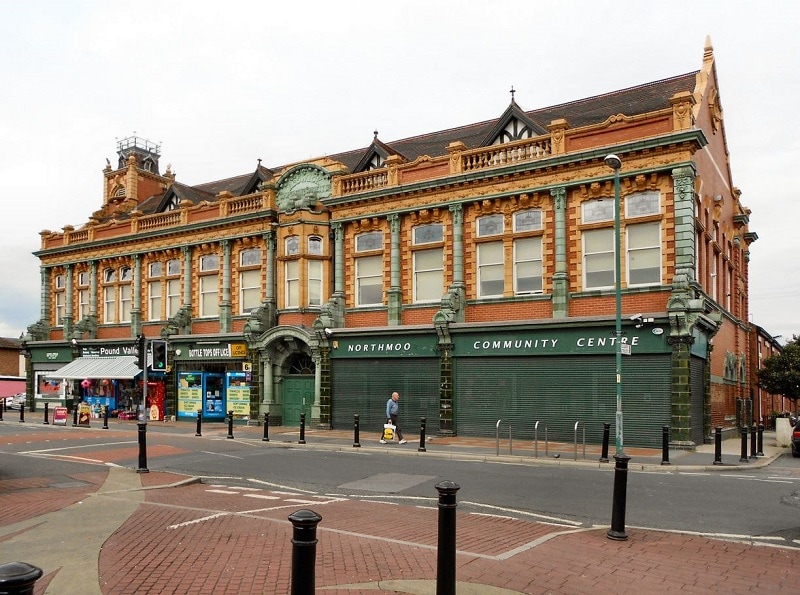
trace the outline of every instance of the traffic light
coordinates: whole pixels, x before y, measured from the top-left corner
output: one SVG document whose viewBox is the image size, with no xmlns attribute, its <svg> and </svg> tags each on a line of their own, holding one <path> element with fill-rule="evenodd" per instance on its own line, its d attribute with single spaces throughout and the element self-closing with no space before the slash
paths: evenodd
<svg viewBox="0 0 800 595">
<path fill-rule="evenodd" d="M 143 370 L 145 365 L 146 358 L 145 349 L 145 339 L 143 335 L 138 335 L 136 339 L 136 346 L 137 364 L 139 368 Z"/>
<path fill-rule="evenodd" d="M 166 341 L 160 340 L 151 340 L 152 356 L 152 364 L 151 368 L 155 371 L 166 371 L 167 365 L 167 345 Z"/>
</svg>

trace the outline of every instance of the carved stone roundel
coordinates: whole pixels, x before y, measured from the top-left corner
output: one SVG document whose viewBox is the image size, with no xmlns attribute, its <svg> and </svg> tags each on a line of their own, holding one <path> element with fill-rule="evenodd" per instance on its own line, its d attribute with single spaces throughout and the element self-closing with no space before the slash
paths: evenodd
<svg viewBox="0 0 800 595">
<path fill-rule="evenodd" d="M 305 208 L 311 208 L 319 201 L 331 196 L 331 184 L 330 177 L 325 170 L 311 165 L 302 165 L 286 173 L 278 183 L 276 200 L 279 210 L 283 212 L 289 212 Z"/>
</svg>

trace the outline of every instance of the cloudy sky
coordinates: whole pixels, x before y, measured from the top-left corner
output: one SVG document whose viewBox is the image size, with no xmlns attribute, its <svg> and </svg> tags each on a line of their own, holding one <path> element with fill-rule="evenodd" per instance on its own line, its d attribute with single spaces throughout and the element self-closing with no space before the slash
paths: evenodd
<svg viewBox="0 0 800 595">
<path fill-rule="evenodd" d="M 750 256 L 751 321 L 784 338 L 800 333 L 799 202 L 792 173 L 800 162 L 800 36 L 797 32 L 800 13 L 796 0 L 762 2 L 729 0 L 614 1 L 530 0 L 489 2 L 413 0 L 390 3 L 358 0 L 288 2 L 180 0 L 176 1 L 0 0 L 0 195 L 3 207 L 0 231 L 0 336 L 17 337 L 40 316 L 39 262 L 31 253 L 40 247 L 40 230 L 82 225 L 102 203 L 102 170 L 108 157 L 116 166 L 116 140 L 135 134 L 161 144 L 161 171 L 170 163 L 181 183 L 196 184 L 254 171 L 259 157 L 267 167 L 369 145 L 376 128 L 384 142 L 499 117 L 508 105 L 513 84 L 518 104 L 526 111 L 699 70 L 706 36 L 712 37 L 734 182 L 751 211 L 750 230 L 759 234 Z"/>
</svg>

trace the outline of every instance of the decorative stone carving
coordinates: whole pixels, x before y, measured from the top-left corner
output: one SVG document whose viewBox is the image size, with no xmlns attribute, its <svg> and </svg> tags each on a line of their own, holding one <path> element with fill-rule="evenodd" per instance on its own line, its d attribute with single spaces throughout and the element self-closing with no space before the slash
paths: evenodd
<svg viewBox="0 0 800 595">
<path fill-rule="evenodd" d="M 279 210 L 283 212 L 291 212 L 302 209 L 311 209 L 320 201 L 331 196 L 332 188 L 330 176 L 326 171 L 316 166 L 306 164 L 296 167 L 283 175 L 277 185 L 277 194 L 276 201 Z"/>
</svg>

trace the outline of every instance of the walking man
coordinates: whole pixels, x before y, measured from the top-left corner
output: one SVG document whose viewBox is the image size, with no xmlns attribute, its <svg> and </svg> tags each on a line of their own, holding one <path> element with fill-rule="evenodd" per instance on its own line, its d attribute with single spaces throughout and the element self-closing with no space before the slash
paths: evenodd
<svg viewBox="0 0 800 595">
<path fill-rule="evenodd" d="M 396 435 L 399 439 L 399 444 L 405 444 L 407 441 L 403 438 L 403 434 L 398 422 L 398 418 L 399 406 L 398 402 L 400 397 L 399 393 L 394 391 L 386 404 L 386 414 L 387 422 L 395 426 L 395 431 Z M 380 441 L 381 444 L 386 444 L 386 441 L 383 436 L 383 432 L 382 431 Z"/>
</svg>

